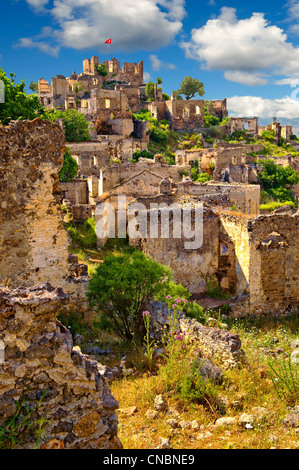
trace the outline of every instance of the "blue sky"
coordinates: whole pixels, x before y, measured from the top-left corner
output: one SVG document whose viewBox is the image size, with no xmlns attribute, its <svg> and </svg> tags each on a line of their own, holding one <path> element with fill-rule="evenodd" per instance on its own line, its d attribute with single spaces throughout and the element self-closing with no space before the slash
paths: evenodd
<svg viewBox="0 0 299 470">
<path fill-rule="evenodd" d="M 27 84 L 42 77 L 49 80 L 58 74 L 69 76 L 73 71 L 82 72 L 82 60 L 97 54 L 102 61 L 115 57 L 122 62 L 136 62 L 143 60 L 147 79 L 155 80 L 159 76 L 163 81 L 163 91 L 169 94 L 179 86 L 184 76 L 190 75 L 205 83 L 205 99 L 218 99 L 227 98 L 230 115 L 258 115 L 264 117 L 299 117 L 299 0 L 255 0 L 244 3 L 229 0 L 31 0 L 7 0 L 1 3 L 0 34 L 0 65 L 7 73 L 14 72 L 19 80 L 26 79 Z M 104 44 L 105 40 L 112 38 L 112 45 Z"/>
</svg>

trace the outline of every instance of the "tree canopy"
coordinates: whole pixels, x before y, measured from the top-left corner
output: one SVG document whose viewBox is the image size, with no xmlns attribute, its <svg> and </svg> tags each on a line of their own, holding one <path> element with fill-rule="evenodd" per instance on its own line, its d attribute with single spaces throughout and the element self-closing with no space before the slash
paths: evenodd
<svg viewBox="0 0 299 470">
<path fill-rule="evenodd" d="M 4 125 L 8 125 L 11 120 L 26 120 L 24 119 L 32 120 L 38 117 L 45 117 L 45 110 L 41 104 L 37 95 L 33 94 L 28 95 L 25 91 L 25 79 L 20 83 L 16 83 L 16 74 L 11 73 L 7 76 L 4 70 L 0 67 L 0 81 L 4 82 L 5 96 L 5 102 L 0 104 L 0 122 Z"/>
<path fill-rule="evenodd" d="M 133 336 L 137 339 L 140 328 L 143 323 L 142 312 L 145 308 L 148 301 L 163 288 L 165 288 L 165 283 L 169 282 L 173 277 L 170 268 L 159 263 L 153 260 L 140 251 L 134 252 L 107 256 L 102 264 L 98 266 L 89 283 L 87 296 L 90 306 L 97 307 L 101 316 L 122 339 L 131 341 Z"/>
<path fill-rule="evenodd" d="M 89 132 L 89 124 L 84 115 L 76 110 L 72 109 L 64 111 L 56 111 L 53 109 L 46 112 L 46 117 L 53 122 L 59 119 L 63 119 L 65 128 L 65 138 L 67 142 L 78 142 L 87 141 L 91 140 Z"/>
<path fill-rule="evenodd" d="M 276 165 L 273 160 L 267 159 L 266 161 L 262 161 L 263 169 L 258 176 L 261 183 L 263 189 L 274 199 L 282 202 L 287 201 L 294 200 L 289 189 L 288 189 L 299 182 L 299 176 L 297 172 L 288 165 L 284 167 Z"/>
<path fill-rule="evenodd" d="M 71 155 L 69 147 L 67 147 L 64 156 L 64 161 L 63 166 L 59 172 L 59 180 L 62 182 L 68 182 L 72 181 L 77 174 L 78 172 L 78 166 L 76 161 Z"/>
<path fill-rule="evenodd" d="M 197 94 L 202 97 L 205 94 L 203 82 L 199 82 L 199 80 L 190 76 L 186 76 L 182 81 L 180 85 L 180 89 L 174 91 L 175 96 L 177 97 L 181 95 L 185 95 L 186 100 L 188 100 L 192 98 Z M 176 98 L 179 99 L 181 98 Z"/>
</svg>

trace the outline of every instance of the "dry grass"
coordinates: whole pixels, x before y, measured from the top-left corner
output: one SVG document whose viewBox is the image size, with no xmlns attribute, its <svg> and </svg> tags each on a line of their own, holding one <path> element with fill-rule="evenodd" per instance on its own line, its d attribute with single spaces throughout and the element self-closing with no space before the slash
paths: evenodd
<svg viewBox="0 0 299 470">
<path fill-rule="evenodd" d="M 272 382 L 269 359 L 280 364 L 284 355 L 278 348 L 289 355 L 291 339 L 299 338 L 298 319 L 294 317 L 290 319 L 259 321 L 251 323 L 243 322 L 231 322 L 230 326 L 232 331 L 240 335 L 247 362 L 240 368 L 227 371 L 223 384 L 217 386 L 218 398 L 226 399 L 227 403 L 224 408 L 217 408 L 213 402 L 198 403 L 187 401 L 174 388 L 165 387 L 165 381 L 159 369 L 155 375 L 138 372 L 133 376 L 114 381 L 111 386 L 112 393 L 119 402 L 121 409 L 137 405 L 137 412 L 131 416 L 119 411 L 119 436 L 125 449 L 152 449 L 158 447 L 162 437 L 169 438 L 172 449 L 242 449 L 297 448 L 299 444 L 299 434 L 295 434 L 297 429 L 284 426 L 283 420 L 294 404 L 299 405 L 299 401 L 292 402 L 287 394 L 283 397 L 278 397 Z M 168 411 L 160 412 L 154 420 L 146 417 L 147 409 L 153 409 L 155 396 L 162 392 L 168 403 L 168 410 L 173 409 L 178 414 L 177 421 L 198 421 L 199 429 L 172 429 L 166 421 L 175 416 Z M 243 413 L 254 414 L 253 407 L 265 407 L 270 414 L 255 422 L 253 429 L 247 429 L 236 423 L 230 426 L 215 427 L 214 424 L 217 419 L 224 416 L 234 417 L 238 420 Z M 173 365 L 174 384 L 181 364 Z"/>
</svg>

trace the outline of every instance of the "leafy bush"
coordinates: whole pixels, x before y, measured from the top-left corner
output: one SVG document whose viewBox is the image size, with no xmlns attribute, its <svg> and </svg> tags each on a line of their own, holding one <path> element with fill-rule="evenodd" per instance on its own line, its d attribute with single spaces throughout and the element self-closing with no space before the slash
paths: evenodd
<svg viewBox="0 0 299 470">
<path fill-rule="evenodd" d="M 32 120 L 39 117 L 45 118 L 45 110 L 41 104 L 37 95 L 35 94 L 27 95 L 25 92 L 25 80 L 18 84 L 16 82 L 16 74 L 10 73 L 8 77 L 2 68 L 0 69 L 0 79 L 3 84 L 4 82 L 5 99 L 5 103 L 0 103 L 0 123 L 7 126 L 11 120 L 26 120 L 24 119 Z"/>
<path fill-rule="evenodd" d="M 142 151 L 138 151 L 134 152 L 132 160 L 135 162 L 136 162 L 141 158 L 145 158 L 152 159 L 154 158 L 154 154 L 147 151 L 148 150 L 144 150 Z"/>
<path fill-rule="evenodd" d="M 76 161 L 71 155 L 69 147 L 67 147 L 64 156 L 64 161 L 63 166 L 59 172 L 59 178 L 61 182 L 68 182 L 72 181 L 77 174 L 78 172 L 78 166 Z"/>
<path fill-rule="evenodd" d="M 288 165 L 284 167 L 276 165 L 273 160 L 266 160 L 258 163 L 262 163 L 264 168 L 259 174 L 258 177 L 262 185 L 262 189 L 266 191 L 274 200 L 282 202 L 287 201 L 293 201 L 293 197 L 289 189 L 285 188 L 287 186 L 291 187 L 299 182 L 299 174 Z"/>
<path fill-rule="evenodd" d="M 110 254 L 105 258 L 104 262 L 97 267 L 94 274 L 89 283 L 87 294 L 87 298 L 91 307 L 97 307 L 99 314 L 103 315 L 114 331 L 124 340 L 130 341 L 134 338 L 138 341 L 144 333 L 144 328 L 142 314 L 148 300 L 157 294 L 172 277 L 172 273 L 169 267 L 163 265 L 153 260 L 141 252 L 136 251 L 130 254 L 126 253 L 115 256 Z"/>
<path fill-rule="evenodd" d="M 180 393 L 181 397 L 188 401 L 193 402 L 203 402 L 207 400 L 212 401 L 216 401 L 218 393 L 216 386 L 211 382 L 203 378 L 200 373 L 200 367 L 201 359 L 195 359 L 188 368 L 187 372 L 180 383 L 178 383 L 177 388 L 178 392 Z"/>
<path fill-rule="evenodd" d="M 63 112 L 61 111 L 55 111 L 54 109 L 46 112 L 47 118 L 53 122 L 59 119 L 63 119 L 65 128 L 65 138 L 67 142 L 75 142 L 90 141 L 91 139 L 89 132 L 89 124 L 87 120 L 83 114 L 74 109 L 67 110 Z"/>
<path fill-rule="evenodd" d="M 285 205 L 287 205 L 293 208 L 295 207 L 295 203 L 293 201 L 277 202 L 272 201 L 274 202 L 269 202 L 265 204 L 261 204 L 260 207 L 261 210 L 265 210 L 272 211 L 276 209 Z"/>
<path fill-rule="evenodd" d="M 204 119 L 204 127 L 208 128 L 209 127 L 214 126 L 218 126 L 220 122 L 220 119 L 215 116 L 214 116 L 207 111 L 205 106 Z"/>
<path fill-rule="evenodd" d="M 150 137 L 154 142 L 164 145 L 166 145 L 168 140 L 169 132 L 168 130 L 165 130 L 158 128 L 155 127 L 151 130 Z"/>
<path fill-rule="evenodd" d="M 195 181 L 197 182 L 204 183 L 210 180 L 210 175 L 207 173 L 199 173 Z"/>
<path fill-rule="evenodd" d="M 264 130 L 261 134 L 261 138 L 266 140 L 270 142 L 274 142 L 274 137 L 275 133 L 274 130 Z"/>
</svg>

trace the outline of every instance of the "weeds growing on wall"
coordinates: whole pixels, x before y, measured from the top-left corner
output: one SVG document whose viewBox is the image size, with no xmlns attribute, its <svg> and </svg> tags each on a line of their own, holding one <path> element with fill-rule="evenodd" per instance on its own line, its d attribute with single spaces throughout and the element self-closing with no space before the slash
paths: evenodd
<svg viewBox="0 0 299 470">
<path fill-rule="evenodd" d="M 39 407 L 47 392 L 46 389 L 39 400 L 33 408 L 27 401 L 26 393 L 20 401 L 16 402 L 17 411 L 14 416 L 9 419 L 4 425 L 0 427 L 0 449 L 10 449 L 18 445 L 18 448 L 22 443 L 22 436 L 25 431 L 32 430 L 36 437 L 36 448 L 38 448 L 41 436 L 45 431 L 48 421 L 44 418 L 34 419 L 34 414 Z"/>
</svg>

